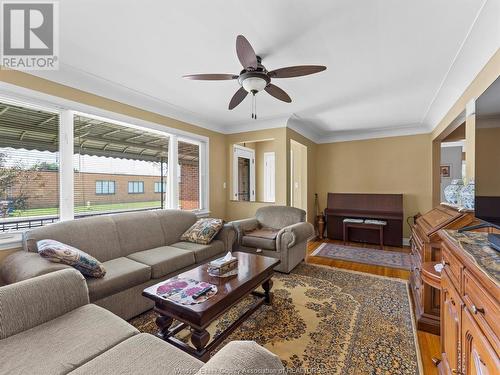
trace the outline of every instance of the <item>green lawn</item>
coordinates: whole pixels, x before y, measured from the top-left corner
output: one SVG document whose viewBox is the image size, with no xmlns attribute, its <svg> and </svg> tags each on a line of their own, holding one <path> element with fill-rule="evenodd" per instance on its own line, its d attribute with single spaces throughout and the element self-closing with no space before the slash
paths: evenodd
<svg viewBox="0 0 500 375">
<path fill-rule="evenodd" d="M 158 208 L 162 205 L 160 201 L 149 201 L 147 202 L 139 202 L 121 203 L 101 204 L 88 206 L 75 206 L 75 214 L 81 213 L 94 212 L 107 211 L 148 208 Z M 27 217 L 49 215 L 54 215 L 58 213 L 58 208 L 38 208 L 34 209 L 30 209 L 19 211 L 15 211 L 11 217 Z"/>
</svg>

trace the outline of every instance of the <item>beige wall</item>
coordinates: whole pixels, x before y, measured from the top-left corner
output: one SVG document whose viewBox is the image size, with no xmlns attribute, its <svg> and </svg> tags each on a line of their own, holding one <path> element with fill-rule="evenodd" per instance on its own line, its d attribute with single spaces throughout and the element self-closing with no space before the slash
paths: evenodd
<svg viewBox="0 0 500 375">
<path fill-rule="evenodd" d="M 308 210 L 307 197 L 308 192 L 307 185 L 307 146 L 293 140 L 290 140 L 290 174 L 290 205 L 294 207 L 300 208 L 306 211 Z"/>
<path fill-rule="evenodd" d="M 431 195 L 431 139 L 429 134 L 355 141 L 325 144 L 317 145 L 316 163 L 319 167 L 316 181 L 321 207 L 325 208 L 327 192 L 348 193 L 403 193 L 404 214 L 405 218 L 418 212 L 424 213 L 432 208 Z M 404 236 L 409 238 L 410 230 L 404 222 Z"/>
<path fill-rule="evenodd" d="M 148 111 L 109 99 L 50 81 L 23 72 L 7 70 L 0 70 L 0 80 L 12 84 L 69 100 L 132 117 L 200 135 L 209 137 L 210 183 L 209 189 L 210 193 L 210 205 L 211 215 L 217 217 L 225 217 L 226 211 L 227 195 L 223 187 L 227 174 L 226 168 L 227 164 L 226 141 L 225 135 Z"/>
<path fill-rule="evenodd" d="M 500 191 L 500 154 L 499 149 L 500 145 L 500 118 L 492 119 L 485 119 L 477 118 L 476 121 L 478 128 L 476 135 L 476 141 L 479 146 L 476 150 L 476 193 L 481 196 L 498 196 Z M 487 127 L 482 128 L 483 125 Z"/>
<path fill-rule="evenodd" d="M 475 141 L 476 133 L 476 115 L 471 115 L 466 118 L 465 135 L 465 145 L 464 149 L 465 153 L 465 163 L 466 165 L 465 176 L 464 176 L 467 182 L 475 179 L 475 155 L 476 145 Z"/>
</svg>

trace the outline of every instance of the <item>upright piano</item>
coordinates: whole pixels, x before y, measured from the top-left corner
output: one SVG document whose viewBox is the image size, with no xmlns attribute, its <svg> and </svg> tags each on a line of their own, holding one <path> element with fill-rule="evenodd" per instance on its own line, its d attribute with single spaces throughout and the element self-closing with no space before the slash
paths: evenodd
<svg viewBox="0 0 500 375">
<path fill-rule="evenodd" d="M 331 239 L 343 240 L 343 222 L 344 218 L 370 219 L 384 220 L 388 223 L 384 228 L 384 245 L 395 246 L 402 246 L 403 230 L 403 194 L 373 194 L 351 193 L 328 193 L 327 206 L 325 213 L 327 233 L 327 237 Z M 379 235 L 376 231 L 360 228 L 351 228 L 349 234 L 349 241 L 379 244 Z"/>
</svg>

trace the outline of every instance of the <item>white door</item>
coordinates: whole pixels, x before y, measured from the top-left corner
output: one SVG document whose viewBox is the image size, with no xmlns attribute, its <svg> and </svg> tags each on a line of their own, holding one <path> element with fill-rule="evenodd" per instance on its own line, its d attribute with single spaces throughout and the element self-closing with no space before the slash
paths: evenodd
<svg viewBox="0 0 500 375">
<path fill-rule="evenodd" d="M 264 155 L 264 202 L 275 202 L 275 152 L 265 152 Z"/>
</svg>

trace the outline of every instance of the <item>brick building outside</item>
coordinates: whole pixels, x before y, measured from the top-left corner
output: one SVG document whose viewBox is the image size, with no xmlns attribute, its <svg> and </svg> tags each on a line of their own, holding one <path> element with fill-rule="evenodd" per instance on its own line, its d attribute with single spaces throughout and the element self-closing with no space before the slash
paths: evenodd
<svg viewBox="0 0 500 375">
<path fill-rule="evenodd" d="M 123 174 L 93 173 L 75 171 L 74 178 L 75 187 L 74 192 L 76 207 L 83 207 L 118 203 L 122 204 L 140 202 L 152 202 L 151 207 L 160 207 L 161 197 L 161 176 Z M 58 207 L 59 174 L 57 170 L 46 171 L 26 170 L 23 174 L 22 181 L 13 186 L 5 197 L 0 197 L 0 201 L 18 195 L 22 189 L 27 198 L 27 209 L 38 209 Z M 180 164 L 179 199 L 179 208 L 186 210 L 198 209 L 200 204 L 199 197 L 199 164 L 187 161 Z M 165 196 L 167 189 L 165 176 L 164 188 Z"/>
</svg>

